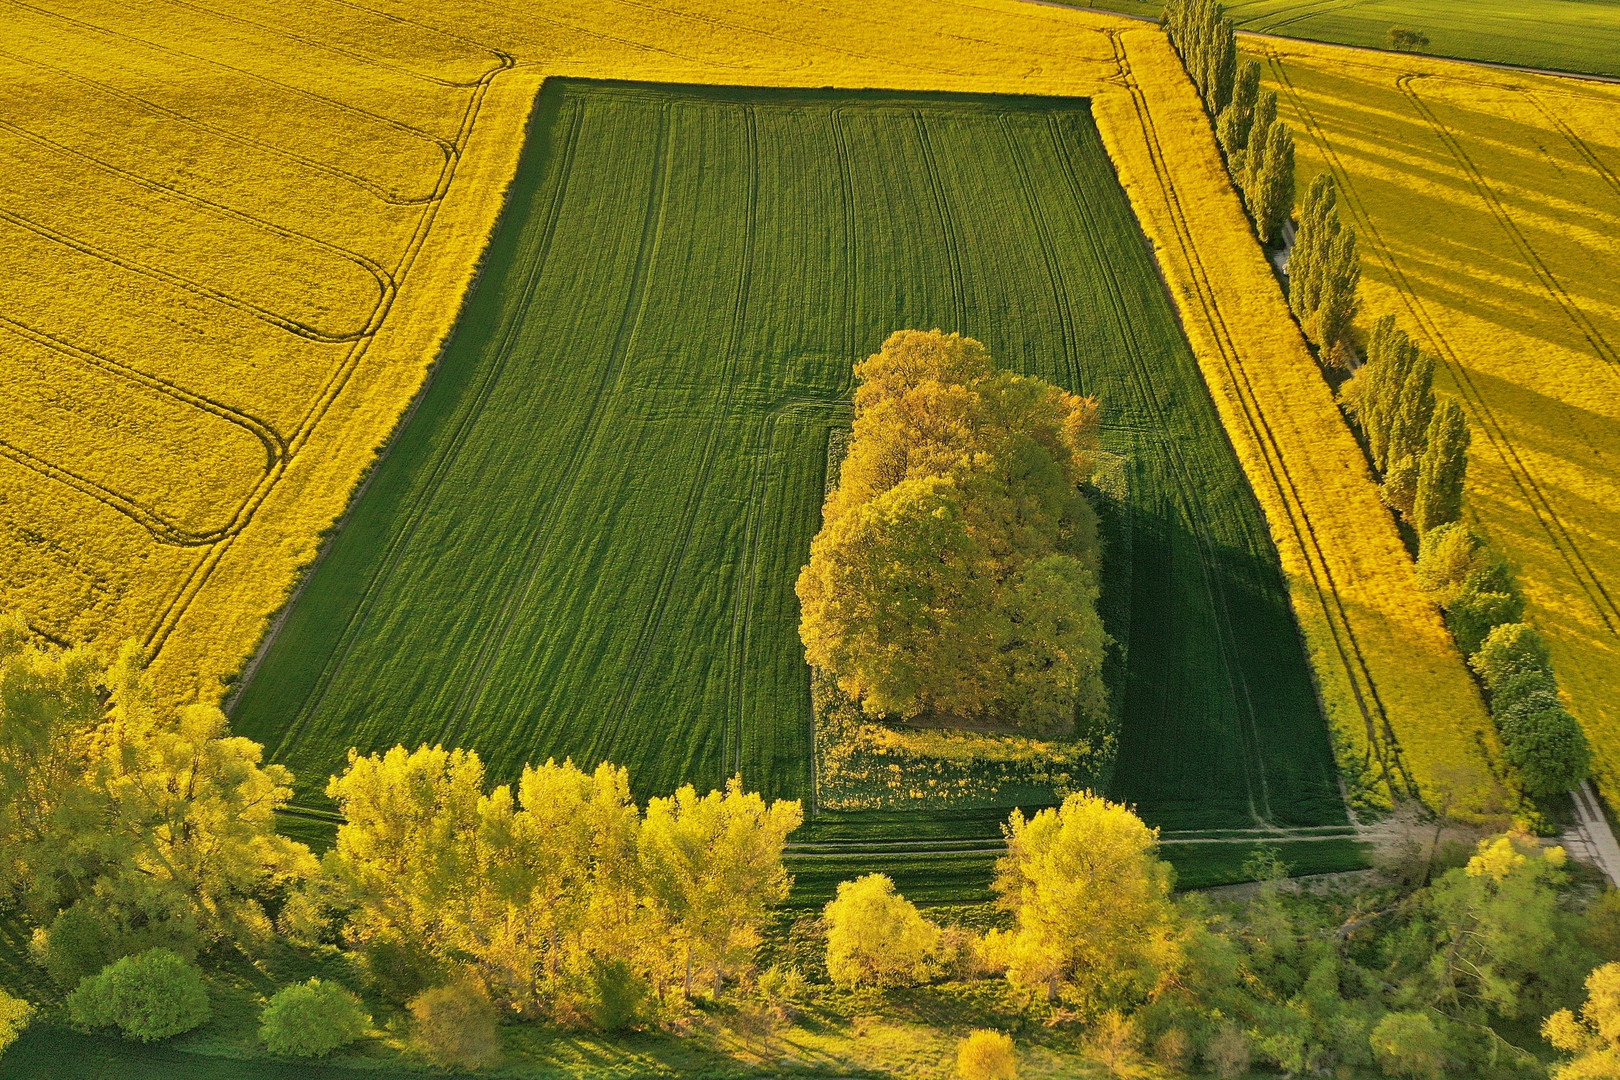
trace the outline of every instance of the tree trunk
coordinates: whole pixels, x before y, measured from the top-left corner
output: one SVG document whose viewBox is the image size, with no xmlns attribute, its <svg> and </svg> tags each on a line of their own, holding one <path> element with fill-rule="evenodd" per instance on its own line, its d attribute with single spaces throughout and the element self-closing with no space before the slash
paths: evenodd
<svg viewBox="0 0 1620 1080">
<path fill-rule="evenodd" d="M 1047 996 L 1048 1003 L 1056 1003 L 1059 999 L 1059 982 L 1058 978 L 1055 974 L 1048 977 Z"/>
<path fill-rule="evenodd" d="M 721 994 L 723 983 L 723 975 L 719 967 L 717 966 L 714 974 L 713 997 L 717 1002 Z"/>
<path fill-rule="evenodd" d="M 686 965 L 683 989 L 684 998 L 689 1001 L 692 995 L 693 955 L 691 946 L 689 944 L 686 957 Z"/>
</svg>

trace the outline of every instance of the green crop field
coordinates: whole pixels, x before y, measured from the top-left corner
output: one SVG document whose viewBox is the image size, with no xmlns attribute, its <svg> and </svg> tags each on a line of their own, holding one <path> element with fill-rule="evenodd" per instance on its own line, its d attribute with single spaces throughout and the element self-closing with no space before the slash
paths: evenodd
<svg viewBox="0 0 1620 1080">
<path fill-rule="evenodd" d="M 433 742 L 476 747 L 501 779 L 546 756 L 625 763 L 639 795 L 720 784 L 732 772 L 771 796 L 810 797 L 810 699 L 792 586 L 818 524 L 829 430 L 847 424 L 852 365 L 899 327 L 956 329 L 985 341 L 1002 363 L 1102 398 L 1105 448 L 1127 459 L 1132 527 L 1128 595 L 1104 598 L 1127 648 L 1113 680 L 1124 720 L 1112 793 L 1169 829 L 1344 822 L 1327 735 L 1269 539 L 1084 100 L 685 87 L 556 80 L 547 83 L 502 225 L 440 370 L 319 564 L 232 711 L 234 727 L 298 773 L 300 803 L 317 809 L 326 775 L 342 767 L 347 749 Z"/>
<path fill-rule="evenodd" d="M 1421 31 L 1431 39 L 1424 54 L 1584 73 L 1620 76 L 1620 0 L 1222 0 L 1227 14 L 1238 30 L 1365 47 L 1386 48 L 1390 27 L 1400 26 Z M 1097 8 L 1132 15 L 1158 17 L 1164 6 L 1156 0 L 1076 0 L 1076 6 Z"/>
</svg>

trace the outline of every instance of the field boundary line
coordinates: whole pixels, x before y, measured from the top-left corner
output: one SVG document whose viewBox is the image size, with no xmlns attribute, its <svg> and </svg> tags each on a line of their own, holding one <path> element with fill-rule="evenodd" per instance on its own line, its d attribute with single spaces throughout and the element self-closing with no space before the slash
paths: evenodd
<svg viewBox="0 0 1620 1080">
<path fill-rule="evenodd" d="M 1265 417 L 1215 297 L 1213 287 L 1192 238 L 1190 228 L 1169 172 L 1149 107 L 1132 74 L 1120 32 L 1111 32 L 1122 82 L 1127 88 L 1149 151 L 1154 177 L 1171 215 L 1173 232 L 1195 287 L 1197 305 L 1204 316 L 1236 396 L 1237 404 L 1277 493 L 1327 625 L 1355 703 L 1367 727 L 1369 755 L 1376 758 L 1386 786 L 1394 793 L 1396 772 L 1401 775 L 1409 792 L 1413 786 L 1385 709 L 1337 587 L 1329 561 L 1304 510 L 1304 503 L 1282 460 L 1281 449 Z"/>
<path fill-rule="evenodd" d="M 405 527 L 396 531 L 353 611 L 348 616 L 319 675 L 278 743 L 278 753 L 295 739 L 324 701 L 333 679 L 350 654 L 361 630 L 369 620 L 377 598 L 395 572 L 406 547 L 420 528 L 424 515 L 462 449 L 468 433 L 479 419 L 491 394 L 504 373 L 514 341 L 546 267 L 563 203 L 569 188 L 568 181 L 583 119 L 583 110 L 574 107 L 560 160 L 560 178 L 545 217 L 539 253 L 525 276 L 516 314 L 502 326 L 501 344 L 466 408 L 457 418 L 449 439 L 435 459 L 425 481 L 408 498 Z M 350 513 L 420 406 L 439 371 L 443 356 L 398 424 L 384 454 L 378 457 L 361 488 L 350 498 Z M 291 599 L 282 611 L 290 611 Z"/>
<path fill-rule="evenodd" d="M 1529 464 L 1520 456 L 1514 443 L 1428 306 L 1417 292 L 1354 185 L 1353 178 L 1302 95 L 1294 85 L 1281 54 L 1273 50 L 1267 53 L 1272 72 L 1335 176 L 1357 225 L 1373 240 L 1372 249 L 1395 285 L 1394 290 L 1434 353 L 1444 361 L 1471 412 L 1482 421 L 1481 428 L 1536 520 L 1599 616 L 1612 633 L 1620 633 L 1594 592 L 1597 582 L 1584 553 L 1560 517 Z"/>
<path fill-rule="evenodd" d="M 1203 507 L 1188 494 L 1199 490 L 1174 438 L 1162 438 L 1166 463 L 1179 480 L 1172 502 L 1185 517 L 1197 542 L 1201 577 L 1212 614 L 1226 681 L 1234 704 L 1249 722 L 1237 724 L 1238 743 L 1245 759 L 1243 769 L 1251 819 L 1264 824 L 1273 816 L 1259 743 L 1257 718 L 1246 675 L 1237 659 L 1236 638 L 1225 593 L 1213 570 L 1216 548 Z M 1165 434 L 1171 430 L 1152 392 L 1152 380 L 1125 311 L 1122 290 L 1111 261 L 1092 238 L 1103 235 L 1075 175 L 1074 162 L 1054 117 L 1048 117 L 1048 127 L 1073 202 L 1087 226 L 1086 236 L 1106 279 L 1110 310 L 1130 358 L 1131 380 L 1136 386 L 1140 407 L 1153 418 L 1153 427 Z M 1032 216 L 1041 213 L 1031 197 L 1029 206 Z M 1043 229 L 1037 233 L 1043 244 L 1048 241 Z M 1256 780 L 1259 784 L 1260 803 L 1256 804 Z"/>
</svg>

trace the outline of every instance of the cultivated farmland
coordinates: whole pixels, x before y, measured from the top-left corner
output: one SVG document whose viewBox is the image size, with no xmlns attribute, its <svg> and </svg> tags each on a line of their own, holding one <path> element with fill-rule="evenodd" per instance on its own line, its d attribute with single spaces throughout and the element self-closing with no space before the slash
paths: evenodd
<svg viewBox="0 0 1620 1080">
<path fill-rule="evenodd" d="M 234 714 L 235 725 L 316 786 L 354 743 L 366 751 L 404 740 L 476 746 L 498 774 L 547 756 L 624 762 L 641 792 L 717 784 L 733 770 L 769 794 L 809 798 L 810 699 L 792 584 L 818 520 L 829 431 L 847 424 L 851 366 L 897 326 L 945 326 L 981 339 L 1007 364 L 1103 399 L 1105 448 L 1129 462 L 1131 566 L 1118 578 L 1115 629 L 1129 657 L 1114 686 L 1125 715 L 1115 787 L 1152 819 L 1173 827 L 1343 822 L 1329 746 L 1269 540 L 1083 101 L 659 87 L 554 80 L 544 93 L 507 217 L 441 372 L 307 587 Z"/>
<path fill-rule="evenodd" d="M 1357 448 L 1316 376 L 1228 185 L 1195 95 L 1158 31 L 1104 16 L 1001 0 L 813 6 L 767 0 L 721 6 L 563 3 L 531 5 L 245 1 L 224 12 L 187 0 L 6 5 L 4 129 L 16 179 L 0 201 L 21 231 L 0 274 L 0 290 L 15 321 L 4 348 L 27 407 L 5 408 L 0 486 L 5 574 L 0 601 L 48 636 L 111 643 L 132 632 L 158 650 L 155 668 L 172 693 L 214 696 L 244 665 L 326 530 L 410 401 L 450 324 L 516 163 L 520 130 L 541 75 L 571 75 L 745 85 L 844 85 L 1089 97 L 1107 151 L 1154 249 L 1229 437 L 1266 515 L 1342 760 L 1369 795 L 1410 782 L 1431 793 L 1446 768 L 1470 792 L 1486 785 L 1478 756 L 1481 704 L 1431 605 L 1413 594 L 1411 563 L 1380 507 Z M 118 217 L 79 211 L 87 193 L 117 183 Z"/>
<path fill-rule="evenodd" d="M 1388 49 L 1390 28 L 1398 26 L 1419 31 L 1431 40 L 1421 51 L 1433 55 L 1585 73 L 1620 75 L 1620 3 L 1571 0 L 1365 0 L 1235 0 L 1224 5 L 1226 15 L 1238 30 L 1376 49 Z M 1085 5 L 1155 19 L 1164 6 L 1149 0 L 1099 0 Z"/>
<path fill-rule="evenodd" d="M 1471 511 L 1508 553 L 1530 597 L 1529 618 L 1549 637 L 1559 677 L 1595 748 L 1600 779 L 1611 797 L 1620 776 L 1620 540 L 1620 403 L 1620 192 L 1620 88 L 1495 71 L 1427 59 L 1361 54 L 1319 46 L 1273 42 L 1259 56 L 1282 100 L 1282 113 L 1300 129 L 1300 177 L 1332 169 L 1363 240 L 1365 306 L 1369 313 L 1392 313 L 1443 362 L 1445 381 L 1466 407 L 1475 432 L 1468 486 Z"/>
</svg>

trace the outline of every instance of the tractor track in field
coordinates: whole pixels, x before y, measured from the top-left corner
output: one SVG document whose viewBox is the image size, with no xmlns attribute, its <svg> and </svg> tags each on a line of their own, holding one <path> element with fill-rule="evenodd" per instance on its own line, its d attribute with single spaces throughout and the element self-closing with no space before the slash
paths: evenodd
<svg viewBox="0 0 1620 1080">
<path fill-rule="evenodd" d="M 160 0 L 165 3 L 226 21 L 232 22 L 295 42 L 301 45 L 335 54 L 360 63 L 397 73 L 405 78 L 419 80 L 429 84 L 451 89 L 471 89 L 477 85 L 477 80 L 465 82 L 444 79 L 414 71 L 361 52 L 296 34 L 282 27 L 222 11 L 188 0 Z"/>
<path fill-rule="evenodd" d="M 592 748 L 593 756 L 610 759 L 644 680 L 650 656 L 659 638 L 671 594 L 688 557 L 700 507 L 709 486 L 717 444 L 730 417 L 735 397 L 737 368 L 746 331 L 747 304 L 752 284 L 760 174 L 756 116 L 751 105 L 743 106 L 749 167 L 745 204 L 742 255 L 721 372 L 721 398 L 709 431 L 696 475 L 684 501 L 679 544 L 662 566 L 652 609 L 647 615 L 608 713 L 610 727 Z M 721 717 L 721 755 L 723 765 L 726 757 L 726 731 L 730 717 Z M 738 742 L 739 771 L 741 758 L 741 733 L 739 725 Z"/>
<path fill-rule="evenodd" d="M 202 549 L 181 584 L 147 626 L 142 640 L 150 655 L 156 655 L 229 546 L 263 503 L 298 450 L 352 376 L 422 246 L 459 161 L 460 149 L 467 142 L 492 79 L 513 65 L 509 56 L 494 53 L 499 65 L 485 73 L 464 107 L 457 137 L 446 154 L 431 196 L 415 203 L 424 208 L 394 270 L 381 272 L 394 288 L 384 288 L 363 332 L 342 342 L 351 345 L 345 358 L 332 372 L 290 436 L 275 431 L 272 440 L 277 448 L 275 459 L 223 528 L 207 534 L 188 533 L 153 515 L 135 501 L 82 476 L 37 460 L 23 462 L 57 481 L 89 495 L 146 528 L 159 543 Z M 5 0 L 15 6 L 87 29 L 228 70 L 405 131 L 408 125 L 201 57 L 114 31 L 17 0 Z M 5 54 L 167 116 L 195 124 L 205 130 L 219 131 L 213 125 L 99 82 L 33 59 Z M 259 140 L 238 140 L 251 142 L 337 176 L 343 172 Z M 90 245 L 75 244 L 70 236 L 59 238 L 97 258 L 109 256 Z M 380 187 L 352 175 L 344 177 L 385 198 L 387 194 Z M 13 222 L 38 233 L 41 229 L 38 222 Z M 55 346 L 75 347 L 69 342 L 54 338 Z M 436 141 L 432 134 L 416 131 L 416 136 Z M 110 370 L 129 367 L 111 362 Z M 0 210 L 0 215 L 9 218 L 18 216 Z M 25 455 L 10 453 L 14 461 Z M 135 272 L 153 269 L 141 266 Z"/>
<path fill-rule="evenodd" d="M 1548 296 L 1591 347 L 1595 355 L 1606 364 L 1609 375 L 1620 378 L 1620 356 L 1567 291 L 1504 205 L 1478 166 L 1452 131 L 1444 125 L 1413 86 L 1417 80 L 1430 77 L 1409 73 L 1397 78 L 1397 86 L 1461 168 L 1470 185 L 1509 237 L 1522 260 L 1529 267 Z"/>
<path fill-rule="evenodd" d="M 913 111 L 913 118 L 928 181 L 940 221 L 952 287 L 953 307 L 957 325 L 951 329 L 959 333 L 966 333 L 966 289 L 955 219 L 952 213 L 939 170 L 938 163 L 923 115 L 920 111 Z"/>
<path fill-rule="evenodd" d="M 1085 393 L 1077 355 L 1077 337 L 1071 299 L 1064 285 L 1055 254 L 1056 244 L 1051 235 L 1048 221 L 1038 210 L 1034 188 L 1025 158 L 1013 134 L 1010 118 L 1003 112 L 998 118 L 1004 146 L 1018 177 L 1021 195 L 1035 229 L 1059 319 L 1059 326 L 1064 352 L 1063 368 L 1068 372 L 1070 385 L 1075 393 Z M 1048 125 L 1055 124 L 1055 119 L 1048 117 Z"/>
<path fill-rule="evenodd" d="M 0 129 L 60 154 L 80 160 L 105 173 L 152 192 L 189 203 L 217 216 L 240 222 L 285 239 L 297 241 L 333 254 L 358 266 L 376 281 L 380 303 L 398 289 L 392 276 L 381 264 L 355 250 L 270 221 L 238 209 L 201 197 L 173 184 L 164 183 L 112 164 L 96 156 L 58 142 L 8 121 L 0 120 Z"/>
<path fill-rule="evenodd" d="M 451 739 L 476 714 L 499 654 L 503 651 L 514 624 L 513 614 L 523 609 L 538 577 L 539 564 L 558 516 L 579 485 L 579 465 L 598 438 L 603 402 L 609 397 L 640 328 L 647 301 L 646 282 L 653 269 L 663 237 L 669 197 L 668 175 L 674 151 L 670 105 L 661 108 L 658 140 L 637 258 L 623 312 L 579 435 L 552 491 L 542 504 L 541 512 L 519 559 L 521 587 L 509 591 L 476 658 L 462 693 L 450 711 L 441 735 Z"/>
<path fill-rule="evenodd" d="M 358 340 L 368 332 L 369 319 L 358 328 L 325 329 L 278 312 L 224 290 L 207 285 L 179 273 L 115 253 L 9 209 L 0 206 L 0 220 L 81 254 L 134 274 L 158 281 L 235 310 L 299 337 L 322 344 L 347 344 Z"/>
<path fill-rule="evenodd" d="M 1178 481 L 1174 503 L 1187 520 L 1197 541 L 1201 576 L 1212 613 L 1223 660 L 1222 666 L 1233 702 L 1248 722 L 1238 724 L 1238 743 L 1245 757 L 1244 772 L 1250 816 L 1258 823 L 1268 823 L 1272 813 L 1254 703 L 1238 657 L 1237 636 L 1232 626 L 1229 603 L 1215 570 L 1217 548 L 1206 513 L 1190 494 L 1199 488 L 1174 439 L 1164 439 L 1164 458 Z M 1106 282 L 1111 314 L 1126 345 L 1131 381 L 1136 386 L 1137 406 L 1151 418 L 1152 426 L 1162 433 L 1172 430 L 1152 390 L 1151 371 L 1139 348 L 1113 262 L 1095 244 L 1102 233 L 1075 175 L 1073 159 L 1055 121 L 1049 118 L 1049 128 L 1073 202 L 1087 226 L 1083 233 L 1095 252 Z M 1030 213 L 1039 216 L 1039 208 L 1031 204 Z"/>
<path fill-rule="evenodd" d="M 288 455 L 260 483 L 236 513 L 228 537 L 204 550 L 171 602 L 162 609 L 143 637 L 143 646 L 154 657 L 235 540 L 267 498 L 294 455 L 307 442 L 319 420 L 323 418 L 353 376 L 375 335 L 368 334 L 351 347 L 343 362 L 333 371 L 289 438 Z M 447 157 L 435 191 L 447 191 L 461 158 L 460 150 L 470 138 L 492 81 L 513 66 L 505 57 L 499 66 L 489 71 L 471 96 L 464 110 L 456 142 L 457 154 Z M 391 276 L 402 289 L 436 219 L 443 198 L 427 202 Z M 392 296 L 374 315 L 373 326 L 380 326 L 392 307 Z"/>
<path fill-rule="evenodd" d="M 535 297 L 539 281 L 546 266 L 569 185 L 573 161 L 583 121 L 583 109 L 575 105 L 561 156 L 558 186 L 548 206 L 537 256 L 531 261 L 521 287 L 517 309 L 505 325 L 494 358 L 473 396 L 469 407 L 461 413 L 443 450 L 435 457 L 426 482 L 418 487 L 407 507 L 404 527 L 396 531 L 384 556 L 339 635 L 309 694 L 277 744 L 277 756 L 292 743 L 325 699 L 336 673 L 342 668 L 373 611 L 377 598 L 396 572 L 405 551 L 460 454 L 469 433 L 482 414 L 507 365 L 518 332 Z M 428 390 L 425 384 L 417 400 Z"/>
<path fill-rule="evenodd" d="M 71 24 L 82 29 L 156 51 L 180 57 L 187 61 L 224 70 L 236 77 L 267 85 L 337 111 L 399 132 L 408 137 L 429 143 L 448 159 L 457 156 L 460 151 L 458 143 L 396 118 L 388 116 L 212 58 L 152 41 L 139 35 L 107 27 L 22 0 L 2 0 L 7 4 Z"/>
<path fill-rule="evenodd" d="M 1192 276 L 1197 293 L 1196 300 L 1218 346 L 1221 362 L 1238 393 L 1235 399 L 1287 515 L 1287 528 L 1298 544 L 1341 665 L 1367 729 L 1369 754 L 1376 757 L 1386 785 L 1394 791 L 1398 774 L 1409 793 L 1414 788 L 1391 723 L 1337 587 L 1325 550 L 1304 510 L 1304 504 L 1236 348 L 1235 339 L 1220 310 L 1209 274 L 1193 241 L 1191 231 L 1164 158 L 1164 152 L 1146 99 L 1130 70 L 1129 59 L 1119 31 L 1105 31 L 1113 42 L 1121 81 L 1128 91 L 1148 149 L 1155 181 L 1171 213 L 1174 238 Z"/>
<path fill-rule="evenodd" d="M 1598 616 L 1612 634 L 1620 634 L 1620 612 L 1573 534 L 1558 514 L 1546 489 L 1526 462 L 1460 356 L 1413 285 L 1353 183 L 1351 175 L 1312 110 L 1291 79 L 1281 52 L 1267 49 L 1268 65 L 1332 171 L 1359 228 L 1372 239 L 1372 250 L 1396 286 L 1396 293 L 1430 347 L 1445 363 L 1491 447 L 1517 487 L 1521 497 Z"/>
<path fill-rule="evenodd" d="M 371 195 L 387 206 L 417 207 L 443 197 L 443 191 L 436 189 L 422 195 L 403 195 L 380 182 L 305 155 L 293 149 L 213 124 L 97 79 L 33 58 L 0 49 L 0 56 L 44 69 L 57 77 L 78 83 L 100 93 L 172 120 L 198 128 L 214 137 L 264 151 L 304 167 L 333 177 Z"/>
</svg>

